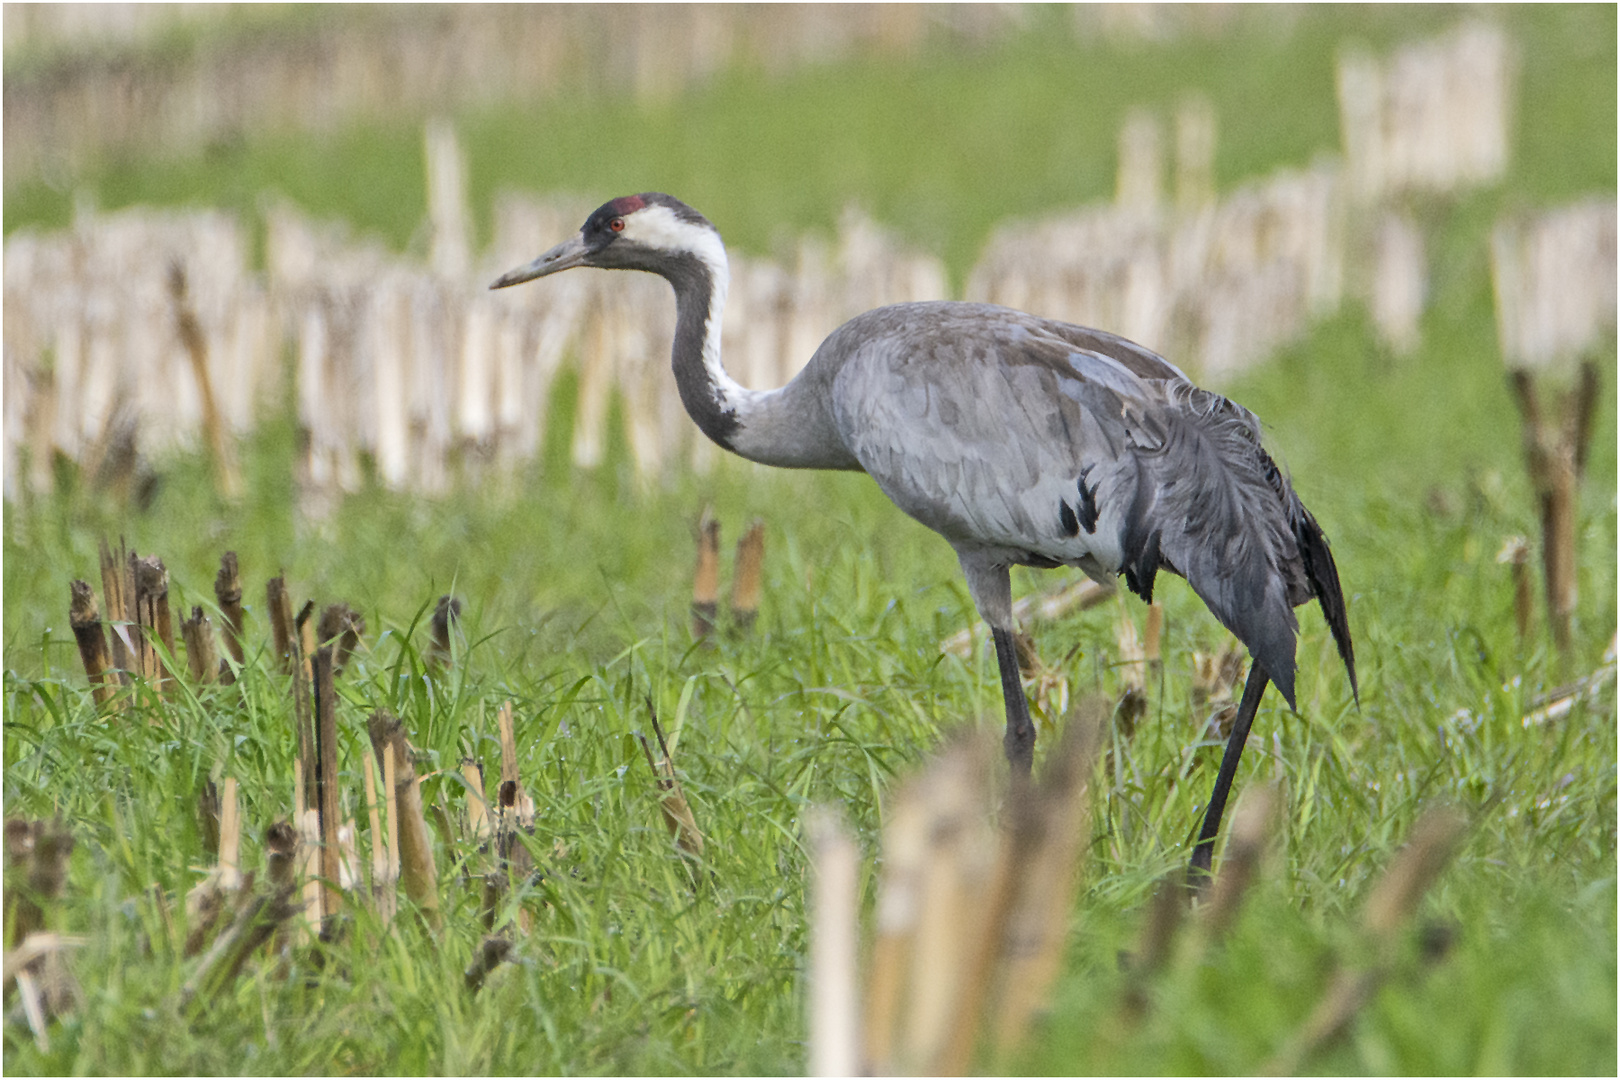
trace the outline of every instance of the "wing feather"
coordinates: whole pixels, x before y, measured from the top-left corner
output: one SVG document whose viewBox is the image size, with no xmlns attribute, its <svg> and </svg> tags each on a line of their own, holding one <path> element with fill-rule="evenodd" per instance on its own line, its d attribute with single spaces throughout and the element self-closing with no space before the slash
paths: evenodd
<svg viewBox="0 0 1620 1080">
<path fill-rule="evenodd" d="M 1142 537 L 1152 537 L 1162 564 L 1184 577 L 1217 618 L 1244 642 L 1291 706 L 1294 702 L 1295 643 L 1299 629 L 1290 600 L 1291 569 L 1300 562 L 1296 540 L 1289 526 L 1285 505 L 1269 482 L 1254 416 L 1225 399 L 1188 386 L 1159 406 L 1142 406 L 1131 435 L 1152 497 L 1131 525 Z M 1128 548 L 1127 557 L 1145 557 Z"/>
</svg>

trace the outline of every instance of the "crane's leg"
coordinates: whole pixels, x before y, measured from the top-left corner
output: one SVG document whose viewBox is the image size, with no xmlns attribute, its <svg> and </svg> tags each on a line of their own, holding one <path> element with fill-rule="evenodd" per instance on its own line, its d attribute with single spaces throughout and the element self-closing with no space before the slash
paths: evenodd
<svg viewBox="0 0 1620 1080">
<path fill-rule="evenodd" d="M 1259 704 L 1269 680 L 1262 666 L 1256 662 L 1252 662 L 1233 728 L 1228 740 L 1189 869 L 1188 886 L 1196 893 L 1209 881 L 1215 839 L 1218 833 L 1231 785 Z"/>
<path fill-rule="evenodd" d="M 1035 732 L 1023 690 L 1014 639 L 1009 567 L 994 551 L 958 547 L 958 554 L 970 593 L 980 614 L 991 628 L 1002 686 L 1007 719 L 1004 747 L 1014 778 L 1027 778 L 1031 775 Z"/>
<path fill-rule="evenodd" d="M 1014 775 L 1027 777 L 1031 774 L 1035 733 L 1022 685 L 1015 644 L 1012 630 L 991 626 L 998 663 L 1007 716 L 1004 749 Z"/>
</svg>

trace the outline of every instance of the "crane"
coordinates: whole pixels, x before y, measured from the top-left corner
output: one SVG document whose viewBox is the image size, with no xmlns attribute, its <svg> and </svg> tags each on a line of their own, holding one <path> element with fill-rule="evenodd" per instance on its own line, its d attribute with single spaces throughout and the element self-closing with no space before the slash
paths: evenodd
<svg viewBox="0 0 1620 1080">
<path fill-rule="evenodd" d="M 901 510 L 944 537 L 955 549 L 975 607 L 991 628 L 1006 713 L 1004 749 L 1015 776 L 1029 776 L 1036 741 L 1015 652 L 1009 568 L 1075 566 L 1100 582 L 1122 573 L 1130 590 L 1149 602 L 1159 570 L 1178 574 L 1249 650 L 1253 661 L 1190 864 L 1189 883 L 1207 880 L 1216 836 L 1243 747 L 1268 681 L 1295 707 L 1296 606 L 1317 599 L 1357 696 L 1352 640 L 1337 570 L 1324 533 L 1261 444 L 1259 420 L 1245 408 L 1196 386 L 1171 362 L 1122 337 L 988 304 L 943 301 L 896 304 L 861 313 L 831 333 L 797 376 L 778 390 L 751 390 L 736 382 L 721 364 L 721 320 L 730 276 L 721 234 L 701 213 L 667 194 L 647 193 L 613 199 L 592 212 L 576 235 L 497 279 L 490 288 L 504 288 L 577 267 L 638 270 L 660 275 L 672 285 L 678 310 L 671 358 L 675 383 L 687 413 L 709 439 L 746 459 L 778 467 L 864 471 Z"/>
</svg>

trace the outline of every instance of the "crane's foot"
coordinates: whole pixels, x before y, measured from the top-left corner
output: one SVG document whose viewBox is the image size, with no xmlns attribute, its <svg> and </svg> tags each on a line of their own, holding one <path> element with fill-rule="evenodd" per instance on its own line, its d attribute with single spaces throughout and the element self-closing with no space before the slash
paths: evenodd
<svg viewBox="0 0 1620 1080">
<path fill-rule="evenodd" d="M 1003 740 L 1004 748 L 1009 764 L 1014 775 L 1028 778 L 1032 772 L 1033 752 L 1035 740 L 1035 733 L 1032 725 L 1028 725 L 1022 730 L 1015 730 L 1010 723 Z"/>
<path fill-rule="evenodd" d="M 992 627 L 992 635 L 995 645 L 1007 716 L 1007 724 L 1003 742 L 1006 755 L 1014 777 L 1028 779 L 1031 775 L 1036 734 L 1022 686 L 1015 645 L 1011 630 Z"/>
<path fill-rule="evenodd" d="M 1197 845 L 1189 865 L 1186 882 L 1188 891 L 1195 897 L 1200 896 L 1213 879 L 1212 868 L 1213 838 L 1208 842 L 1202 842 Z"/>
</svg>

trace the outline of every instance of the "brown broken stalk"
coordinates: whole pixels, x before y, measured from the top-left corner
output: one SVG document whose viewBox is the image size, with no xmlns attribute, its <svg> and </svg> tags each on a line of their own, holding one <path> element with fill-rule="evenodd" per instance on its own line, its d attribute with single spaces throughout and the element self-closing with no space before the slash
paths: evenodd
<svg viewBox="0 0 1620 1080">
<path fill-rule="evenodd" d="M 680 851 L 688 857 L 699 858 L 703 857 L 705 843 L 674 770 L 668 747 L 651 701 L 648 700 L 649 715 L 659 746 L 659 752 L 656 756 L 644 735 L 636 734 L 661 793 L 660 807 L 666 826 Z"/>
<path fill-rule="evenodd" d="M 394 746 L 390 745 L 383 756 L 383 796 L 387 814 L 386 847 L 388 860 L 383 893 L 379 901 L 386 925 L 397 913 L 398 885 L 401 865 L 400 848 L 400 808 L 398 794 L 398 781 L 400 757 Z"/>
<path fill-rule="evenodd" d="M 272 891 L 247 894 L 229 929 L 218 938 L 181 990 L 181 1004 L 184 1009 L 195 1010 L 217 1001 L 240 971 L 248 957 L 260 946 L 271 939 L 300 908 L 294 899 L 296 892 L 290 889 L 276 889 Z"/>
<path fill-rule="evenodd" d="M 333 647 L 326 646 L 317 650 L 313 661 L 316 765 L 315 804 L 318 811 L 321 849 L 321 875 L 324 887 L 323 910 L 323 936 L 329 936 L 334 928 L 334 918 L 342 911 L 342 850 L 339 834 L 341 822 L 337 742 L 336 699 L 333 681 Z"/>
<path fill-rule="evenodd" d="M 74 838 L 63 820 L 34 821 L 12 818 L 5 821 L 6 884 L 4 905 L 7 949 L 16 948 L 28 935 L 45 929 L 45 906 L 59 895 L 66 879 L 68 859 L 74 847 Z"/>
<path fill-rule="evenodd" d="M 77 984 L 66 967 L 59 949 L 47 947 L 54 936 L 45 932 L 46 906 L 60 895 L 66 879 L 74 838 L 61 818 L 49 821 L 9 819 L 5 822 L 6 884 L 4 895 L 6 935 L 5 981 L 8 988 L 14 983 L 21 998 L 30 1029 L 41 1048 L 48 1047 L 47 1020 L 71 1009 L 79 998 Z"/>
<path fill-rule="evenodd" d="M 187 653 L 188 668 L 194 682 L 201 685 L 215 682 L 219 669 L 212 623 L 200 606 L 194 606 L 190 618 L 182 621 L 181 630 Z"/>
<path fill-rule="evenodd" d="M 237 781 L 227 776 L 218 792 L 216 805 L 218 814 L 218 842 L 215 865 L 203 879 L 186 894 L 188 932 L 182 955 L 193 956 L 201 952 L 213 935 L 220 918 L 235 908 L 236 897 L 244 882 L 240 869 L 240 821 L 237 796 Z M 205 796 L 212 785 L 211 781 L 204 789 Z"/>
<path fill-rule="evenodd" d="M 1555 644 L 1567 665 L 1573 648 L 1571 621 L 1577 604 L 1576 523 L 1578 486 L 1584 472 L 1598 395 L 1599 373 L 1596 364 L 1589 360 L 1582 362 L 1575 387 L 1557 400 L 1559 416 L 1553 421 L 1545 415 L 1538 400 L 1532 372 L 1520 367 L 1510 374 L 1510 385 L 1523 422 L 1523 445 L 1528 475 L 1536 492 L 1542 527 L 1542 559 L 1550 628 Z"/>
<path fill-rule="evenodd" d="M 863 1054 L 864 1072 L 869 1075 L 892 1073 L 900 1016 L 915 937 L 929 843 L 931 821 L 919 788 L 924 780 L 914 777 L 904 783 L 886 801 L 882 839 L 881 875 L 875 914 L 876 923 L 867 979 Z"/>
<path fill-rule="evenodd" d="M 949 1074 L 956 1052 L 953 1036 L 964 1011 L 971 1011 L 973 999 L 984 992 L 984 977 L 974 986 L 969 972 L 983 973 L 989 913 L 996 902 L 998 837 L 987 816 L 993 747 L 988 739 L 965 737 L 952 742 L 909 787 L 910 797 L 919 800 L 924 824 L 924 847 L 919 863 L 911 937 L 893 1029 L 892 1059 L 869 1063 L 875 1073 Z"/>
<path fill-rule="evenodd" d="M 198 812 L 203 845 L 205 854 L 217 861 L 220 848 L 221 810 L 219 791 L 212 777 L 205 779 L 198 793 Z"/>
<path fill-rule="evenodd" d="M 503 702 L 497 714 L 498 737 L 501 750 L 501 783 L 498 796 L 498 812 L 505 815 L 506 827 L 527 830 L 533 829 L 535 817 L 534 798 L 523 791 L 519 773 L 512 704 L 509 700 Z M 503 856 L 510 854 L 503 848 Z"/>
<path fill-rule="evenodd" d="M 452 636 L 460 617 L 462 609 L 461 600 L 449 595 L 439 597 L 431 623 L 431 643 L 427 657 L 428 667 L 433 670 L 443 670 L 453 662 Z"/>
<path fill-rule="evenodd" d="M 1143 639 L 1143 650 L 1150 677 L 1156 677 L 1162 669 L 1163 607 L 1157 603 L 1149 603 Z"/>
<path fill-rule="evenodd" d="M 278 576 L 268 580 L 266 590 L 268 615 L 271 623 L 272 649 L 277 664 L 282 672 L 291 672 L 295 666 L 293 613 L 290 596 L 287 590 L 284 576 Z"/>
<path fill-rule="evenodd" d="M 313 672 L 309 653 L 305 646 L 305 633 L 312 604 L 306 604 L 296 619 L 292 616 L 289 596 L 282 577 L 269 580 L 267 592 L 276 651 L 284 670 L 291 673 L 297 758 L 302 780 L 299 799 L 302 811 L 318 807 L 316 789 L 316 749 L 313 710 Z M 303 824 L 301 818 L 295 822 L 302 832 Z M 318 835 L 306 839 L 318 843 Z"/>
<path fill-rule="evenodd" d="M 1522 647 L 1528 640 L 1533 629 L 1534 613 L 1533 588 L 1528 564 L 1530 555 L 1529 546 L 1524 537 L 1515 535 L 1508 538 L 1496 558 L 1498 564 L 1508 563 L 1512 568 L 1514 595 L 1515 624 L 1519 643 Z"/>
<path fill-rule="evenodd" d="M 70 585 L 70 604 L 69 619 L 98 711 L 104 710 L 115 697 L 115 677 L 109 669 L 110 661 L 107 643 L 91 585 L 81 580 L 74 580 Z"/>
<path fill-rule="evenodd" d="M 265 832 L 266 875 L 274 895 L 296 896 L 298 888 L 300 846 L 299 831 L 292 822 L 284 820 L 273 823 Z M 285 952 L 291 941 L 293 928 L 291 924 L 283 923 L 277 927 L 272 952 L 279 955 Z"/>
<path fill-rule="evenodd" d="M 296 829 L 289 821 L 284 820 L 273 823 L 266 831 L 265 840 L 266 864 L 266 876 L 272 886 L 278 889 L 295 885 L 297 873 L 298 834 Z"/>
<path fill-rule="evenodd" d="M 140 558 L 132 552 L 130 556 L 135 599 L 135 614 L 140 631 L 137 643 L 140 672 L 160 694 L 165 693 L 166 683 L 174 676 L 167 670 L 167 663 L 158 653 L 153 641 L 161 642 L 168 658 L 176 655 L 169 599 L 169 575 L 161 559 L 155 556 Z"/>
<path fill-rule="evenodd" d="M 1082 702 L 1047 761 L 1039 785 L 1015 784 L 1006 794 L 1000 827 L 991 824 L 995 749 L 988 738 L 959 737 L 920 774 L 902 785 L 886 808 L 876 932 L 867 984 L 862 1070 L 869 1074 L 958 1075 L 973 1067 L 981 1033 L 988 1025 L 1001 1061 L 1016 1050 L 1062 963 L 1079 862 L 1089 830 L 1088 782 L 1109 708 L 1095 695 Z M 811 1055 L 837 1053 L 837 1045 Z"/>
<path fill-rule="evenodd" d="M 135 651 L 133 640 L 133 628 L 134 585 L 129 575 L 129 560 L 121 538 L 118 553 L 112 551 L 108 542 L 104 538 L 99 542 L 100 564 L 107 621 L 110 636 L 111 664 L 126 685 L 134 673 Z"/>
<path fill-rule="evenodd" d="M 214 588 L 217 601 L 225 620 L 224 637 L 227 652 L 238 668 L 244 663 L 244 610 L 242 606 L 243 591 L 239 573 L 236 553 L 228 550 L 222 557 Z M 234 670 L 222 665 L 220 681 L 227 686 L 234 683 L 236 676 Z"/>
<path fill-rule="evenodd" d="M 534 798 L 523 791 L 519 774 L 512 705 L 509 700 L 503 702 L 496 715 L 500 748 L 500 776 L 493 808 L 496 867 L 486 878 L 483 899 L 483 917 L 487 929 L 493 929 L 503 900 L 512 883 L 526 879 L 534 868 L 533 859 L 527 846 L 518 839 L 518 832 L 532 832 L 535 815 Z M 519 929 L 525 932 L 530 928 L 530 912 L 520 908 L 517 918 Z"/>
<path fill-rule="evenodd" d="M 386 886 L 391 885 L 388 879 L 389 867 L 389 848 L 387 836 L 382 827 L 382 804 L 379 799 L 376 767 L 373 756 L 361 754 L 365 800 L 371 847 L 370 896 L 385 926 L 392 919 L 392 912 L 387 910 L 382 898 Z"/>
<path fill-rule="evenodd" d="M 470 993 L 477 993 L 490 973 L 501 963 L 507 959 L 513 946 L 510 940 L 502 936 L 489 936 L 482 941 L 474 954 L 472 961 L 464 973 L 464 983 Z"/>
<path fill-rule="evenodd" d="M 295 759 L 293 773 L 294 792 L 293 805 L 293 823 L 297 833 L 297 875 L 302 893 L 302 909 L 305 918 L 298 938 L 302 942 L 304 930 L 319 934 L 322 922 L 324 893 L 320 880 L 320 835 L 318 811 L 310 803 L 311 784 L 302 759 Z"/>
<path fill-rule="evenodd" d="M 323 610 L 317 630 L 317 641 L 320 646 L 332 645 L 334 649 L 333 671 L 335 675 L 341 674 L 366 629 L 366 622 L 364 616 L 350 608 L 346 603 L 331 604 Z"/>
<path fill-rule="evenodd" d="M 393 788 L 395 804 L 390 805 L 390 829 L 397 810 L 398 826 L 397 846 L 400 877 L 407 895 L 416 906 L 431 929 L 437 931 L 442 924 L 435 858 L 414 765 L 403 726 L 399 720 L 385 710 L 377 710 L 369 720 L 368 728 L 374 751 L 384 761 L 384 773 L 396 772 Z"/>
<path fill-rule="evenodd" d="M 486 800 L 482 768 L 476 760 L 469 757 L 462 760 L 460 770 L 467 787 L 467 823 L 466 836 L 482 847 L 488 844 L 492 832 L 488 804 Z"/>
<path fill-rule="evenodd" d="M 737 543 L 733 582 L 729 603 L 733 629 L 745 632 L 750 629 L 757 615 L 762 591 L 762 567 L 764 551 L 764 522 L 757 518 Z"/>
<path fill-rule="evenodd" d="M 1128 738 L 1135 731 L 1137 723 L 1146 712 L 1148 705 L 1147 695 L 1148 659 L 1131 613 L 1121 608 L 1116 625 L 1117 662 L 1116 667 L 1122 689 L 1121 696 L 1115 710 L 1119 725 Z"/>
<path fill-rule="evenodd" d="M 699 640 L 705 640 L 712 634 L 717 616 L 719 585 L 719 522 L 706 508 L 697 528 L 697 563 L 694 575 L 692 610 L 692 635 Z"/>
</svg>

